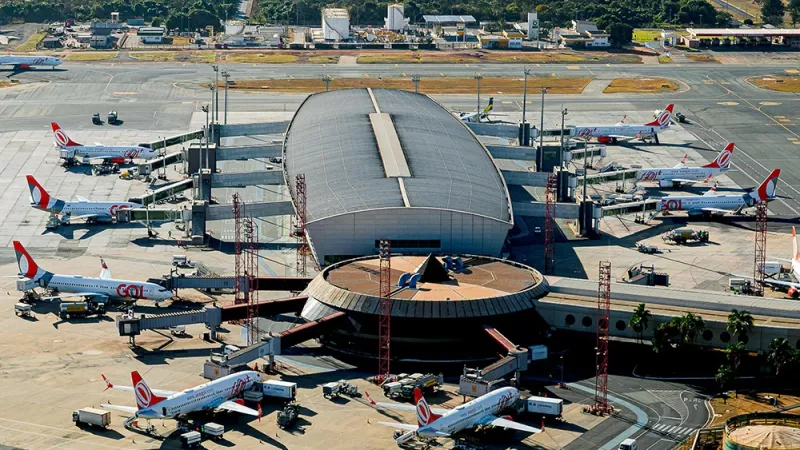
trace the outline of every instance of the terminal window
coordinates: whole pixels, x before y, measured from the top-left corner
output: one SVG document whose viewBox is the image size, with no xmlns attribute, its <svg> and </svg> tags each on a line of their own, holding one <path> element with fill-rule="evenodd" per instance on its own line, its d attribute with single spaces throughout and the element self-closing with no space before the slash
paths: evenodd
<svg viewBox="0 0 800 450">
<path fill-rule="evenodd" d="M 390 240 L 391 247 L 399 249 L 437 249 L 441 248 L 441 240 Z M 380 242 L 379 240 L 375 240 L 375 248 L 379 248 Z"/>
</svg>

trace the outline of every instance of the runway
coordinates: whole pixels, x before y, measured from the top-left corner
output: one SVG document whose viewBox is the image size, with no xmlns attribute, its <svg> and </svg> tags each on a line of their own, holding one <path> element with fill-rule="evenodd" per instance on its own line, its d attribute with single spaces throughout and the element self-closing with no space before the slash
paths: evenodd
<svg viewBox="0 0 800 450">
<path fill-rule="evenodd" d="M 702 63 L 658 65 L 529 65 L 533 77 L 591 77 L 597 79 L 611 79 L 621 77 L 664 77 L 682 82 L 682 92 L 666 94 L 605 94 L 589 91 L 581 95 L 547 95 L 545 103 L 545 128 L 552 127 L 559 119 L 562 106 L 586 116 L 591 115 L 601 124 L 613 123 L 624 115 L 638 114 L 642 116 L 671 102 L 689 118 L 690 124 L 684 127 L 699 139 L 696 145 L 715 152 L 729 140 L 738 144 L 733 161 L 735 171 L 728 175 L 742 187 L 756 187 L 774 167 L 782 168 L 779 194 L 788 197 L 772 203 L 770 209 L 774 215 L 800 217 L 800 159 L 795 156 L 800 146 L 800 128 L 796 108 L 798 95 L 763 90 L 747 82 L 749 77 L 780 73 L 793 66 L 779 62 L 774 64 L 708 64 Z M 13 75 L 23 86 L 0 90 L 0 132 L 27 130 L 46 131 L 53 119 L 67 129 L 97 129 L 90 121 L 91 114 L 117 110 L 124 121 L 123 129 L 165 133 L 188 128 L 192 119 L 210 99 L 210 92 L 200 85 L 211 81 L 214 72 L 207 65 L 172 63 L 67 63 L 54 71 L 43 69 Z M 225 66 L 232 80 L 261 79 L 316 78 L 328 73 L 333 77 L 401 77 L 415 74 L 424 77 L 469 77 L 478 72 L 485 76 L 521 77 L 523 66 L 494 64 L 476 65 L 315 65 L 299 64 L 267 65 L 235 64 Z M 245 93 L 230 91 L 229 110 L 236 113 L 294 111 L 305 98 L 303 94 L 273 93 Z M 522 96 L 483 91 L 482 96 L 494 95 L 497 112 L 519 113 L 522 108 Z M 475 110 L 475 95 L 433 95 L 435 99 L 453 110 Z M 540 97 L 537 92 L 528 97 L 527 119 L 536 125 L 539 121 Z"/>
</svg>

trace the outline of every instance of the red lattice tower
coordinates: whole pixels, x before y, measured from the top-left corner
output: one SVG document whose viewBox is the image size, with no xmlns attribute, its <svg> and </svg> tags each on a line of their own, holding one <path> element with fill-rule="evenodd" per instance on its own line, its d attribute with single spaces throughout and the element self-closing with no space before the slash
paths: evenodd
<svg viewBox="0 0 800 450">
<path fill-rule="evenodd" d="M 390 347 L 391 335 L 390 331 L 391 313 L 391 245 L 389 240 L 379 240 L 379 261 L 380 265 L 379 282 L 379 290 L 380 300 L 378 312 L 379 316 L 379 327 L 378 370 L 376 381 L 380 384 L 390 375 Z"/>
<path fill-rule="evenodd" d="M 599 262 L 599 276 L 597 310 L 596 320 L 597 324 L 596 355 L 595 403 L 592 408 L 596 414 L 605 414 L 614 411 L 608 404 L 607 393 L 609 338 L 610 306 L 611 274 L 611 263 L 606 261 Z"/>
<path fill-rule="evenodd" d="M 295 236 L 298 241 L 296 264 L 296 276 L 307 277 L 306 257 L 308 250 L 306 235 L 307 202 L 305 174 L 297 174 L 295 178 L 295 199 L 296 211 Z"/>
<path fill-rule="evenodd" d="M 253 217 L 249 216 L 244 219 L 244 227 L 246 248 L 244 248 L 245 256 L 245 275 L 248 281 L 247 286 L 248 293 L 247 297 L 248 307 L 247 315 L 248 331 L 248 338 L 247 345 L 250 346 L 259 342 L 260 334 L 258 324 L 258 313 L 257 309 L 258 293 L 256 286 L 259 270 L 258 265 L 259 261 L 258 250 L 259 243 L 257 226 Z"/>
<path fill-rule="evenodd" d="M 754 264 L 754 276 L 755 281 L 752 290 L 753 295 L 764 296 L 764 271 L 766 255 L 766 244 L 768 223 L 767 212 L 767 201 L 760 201 L 756 206 L 756 226 L 755 241 Z"/>
<path fill-rule="evenodd" d="M 548 275 L 554 274 L 555 258 L 554 234 L 555 232 L 555 212 L 557 197 L 556 198 L 557 180 L 555 174 L 552 174 L 548 177 L 546 190 L 545 231 L 545 237 L 544 260 L 545 264 L 544 273 Z"/>
<path fill-rule="evenodd" d="M 235 264 L 235 304 L 240 304 L 247 303 L 249 296 L 249 289 L 246 278 L 246 257 L 244 253 L 247 244 L 244 240 L 244 231 L 245 205 L 238 194 L 234 192 L 232 205 L 234 218 Z"/>
</svg>

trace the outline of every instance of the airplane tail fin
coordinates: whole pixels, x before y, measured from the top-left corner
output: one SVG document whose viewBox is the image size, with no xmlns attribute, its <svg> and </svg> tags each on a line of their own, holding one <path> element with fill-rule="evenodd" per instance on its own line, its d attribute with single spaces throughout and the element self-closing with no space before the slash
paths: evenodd
<svg viewBox="0 0 800 450">
<path fill-rule="evenodd" d="M 674 104 L 669 104 L 665 109 L 660 112 L 654 121 L 645 124 L 645 126 L 654 126 L 665 127 L 669 126 L 671 118 L 672 113 L 674 108 Z"/>
<path fill-rule="evenodd" d="M 153 393 L 147 384 L 138 372 L 138 371 L 131 372 L 132 382 L 134 389 L 135 396 L 138 408 L 141 409 L 152 406 L 166 399 L 165 397 L 161 397 Z"/>
<path fill-rule="evenodd" d="M 64 132 L 56 122 L 52 122 L 51 126 L 56 142 L 60 146 L 65 147 L 80 146 L 80 144 L 71 140 L 68 135 Z"/>
<path fill-rule="evenodd" d="M 727 169 L 730 167 L 732 154 L 735 148 L 735 144 L 731 142 L 720 152 L 715 160 L 708 164 L 701 167 L 706 168 L 718 168 Z"/>
<path fill-rule="evenodd" d="M 49 272 L 39 267 L 27 251 L 19 241 L 14 241 L 13 245 L 15 252 L 19 270 L 19 274 L 34 281 L 37 281 L 49 273 Z"/>
<path fill-rule="evenodd" d="M 38 209 L 45 210 L 50 210 L 57 199 L 53 198 L 49 194 L 38 182 L 32 175 L 26 175 L 26 178 L 29 189 L 31 206 Z"/>
<path fill-rule="evenodd" d="M 748 193 L 755 201 L 765 201 L 775 198 L 777 185 L 781 170 L 779 169 L 774 169 L 770 174 L 758 187 L 755 191 Z"/>
<path fill-rule="evenodd" d="M 416 406 L 416 412 L 419 426 L 421 427 L 432 423 L 441 417 L 441 415 L 433 413 L 423 396 L 421 390 L 418 388 L 414 388 L 414 399 Z"/>
<path fill-rule="evenodd" d="M 798 253 L 798 247 L 796 237 L 796 233 L 794 225 L 792 228 L 792 258 L 795 260 L 800 261 L 800 253 Z"/>
</svg>

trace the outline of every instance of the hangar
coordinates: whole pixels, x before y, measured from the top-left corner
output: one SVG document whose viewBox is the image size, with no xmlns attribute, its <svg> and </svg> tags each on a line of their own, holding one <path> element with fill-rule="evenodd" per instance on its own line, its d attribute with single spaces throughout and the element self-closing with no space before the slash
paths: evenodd
<svg viewBox="0 0 800 450">
<path fill-rule="evenodd" d="M 357 256 L 375 254 L 379 239 L 389 239 L 394 253 L 498 255 L 513 224 L 513 214 L 507 187 L 500 171 L 487 150 L 463 123 L 435 101 L 424 95 L 405 91 L 381 89 L 350 89 L 318 93 L 307 97 L 294 116 L 285 135 L 283 146 L 286 183 L 297 206 L 297 194 L 294 183 L 296 174 L 304 174 L 306 181 L 306 227 L 309 244 L 316 259 L 323 266 Z"/>
</svg>

